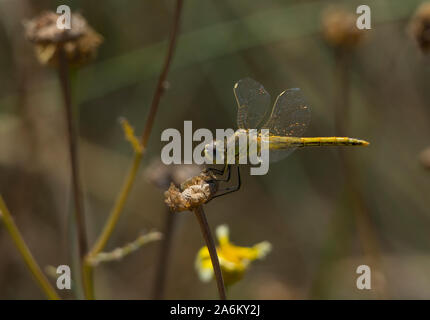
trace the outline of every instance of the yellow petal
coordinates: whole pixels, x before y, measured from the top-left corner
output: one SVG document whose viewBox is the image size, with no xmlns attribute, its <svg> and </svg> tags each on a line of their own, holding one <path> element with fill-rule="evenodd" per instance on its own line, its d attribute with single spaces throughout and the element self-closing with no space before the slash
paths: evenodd
<svg viewBox="0 0 430 320">
<path fill-rule="evenodd" d="M 199 277 L 201 281 L 206 282 L 210 281 L 213 276 L 213 269 L 209 253 L 207 247 L 202 247 L 199 251 L 196 258 L 195 263 L 195 267 L 197 271 Z"/>
<path fill-rule="evenodd" d="M 254 248 L 257 252 L 257 258 L 260 259 L 264 258 L 271 250 L 272 249 L 272 245 L 267 241 L 262 241 L 264 242 L 259 243 L 254 246 Z"/>
<path fill-rule="evenodd" d="M 224 224 L 225 225 L 221 225 L 216 228 L 216 235 L 219 243 L 221 247 L 229 243 L 229 230 L 228 226 Z"/>
</svg>

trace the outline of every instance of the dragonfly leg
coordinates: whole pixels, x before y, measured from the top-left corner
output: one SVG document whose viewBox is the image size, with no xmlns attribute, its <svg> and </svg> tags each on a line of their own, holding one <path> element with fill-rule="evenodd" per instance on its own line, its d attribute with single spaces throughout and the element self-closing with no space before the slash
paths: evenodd
<svg viewBox="0 0 430 320">
<path fill-rule="evenodd" d="M 221 170 L 214 168 L 209 168 L 205 169 L 205 172 L 211 172 L 217 175 L 222 176 L 224 177 L 226 172 L 227 172 L 227 177 L 225 178 L 218 177 L 214 180 L 219 181 L 227 182 L 230 180 L 231 172 L 231 165 L 225 164 L 223 170 Z"/>
<path fill-rule="evenodd" d="M 221 170 L 214 168 L 207 168 L 203 171 L 205 172 L 209 172 L 219 175 L 223 175 L 224 171 L 222 170 Z"/>
<path fill-rule="evenodd" d="M 239 190 L 241 186 L 241 181 L 239 165 L 237 167 L 237 185 L 230 187 L 220 191 L 220 193 L 213 196 L 211 200 L 217 197 L 225 195 L 230 193 L 235 192 Z M 230 170 L 231 172 L 230 168 L 229 171 L 228 178 L 230 178 Z"/>
</svg>

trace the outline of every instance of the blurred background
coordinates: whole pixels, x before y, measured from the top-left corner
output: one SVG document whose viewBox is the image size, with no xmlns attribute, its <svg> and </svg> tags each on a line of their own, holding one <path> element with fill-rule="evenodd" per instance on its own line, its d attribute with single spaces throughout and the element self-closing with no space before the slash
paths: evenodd
<svg viewBox="0 0 430 320">
<path fill-rule="evenodd" d="M 135 239 L 141 231 L 163 230 L 166 214 L 163 191 L 148 181 L 144 170 L 161 155 L 161 131 L 167 128 L 183 129 L 183 120 L 193 120 L 193 128 L 236 128 L 236 104 L 232 89 L 238 79 L 250 77 L 263 84 L 273 99 L 285 88 L 300 87 L 308 100 L 312 113 L 312 122 L 305 136 L 330 136 L 343 134 L 371 142 L 368 148 L 310 148 L 297 151 L 285 160 L 271 165 L 267 176 L 249 176 L 249 168 L 242 168 L 243 185 L 240 191 L 210 202 L 205 208 L 211 228 L 228 223 L 234 244 L 249 246 L 264 240 L 270 241 L 274 249 L 264 260 L 253 263 L 243 280 L 229 289 L 229 299 L 325 299 L 430 298 L 430 198 L 430 174 L 420 153 L 430 145 L 430 62 L 407 31 L 408 23 L 422 0 L 368 0 L 372 12 L 372 26 L 359 45 L 349 48 L 342 68 L 337 51 L 323 38 L 322 15 L 329 6 L 341 6 L 353 13 L 363 1 L 281 1 L 227 0 L 209 1 L 185 0 L 180 33 L 166 91 L 162 99 L 141 169 L 122 216 L 106 249 L 111 250 Z M 118 119 L 125 116 L 140 134 L 143 130 L 155 86 L 167 48 L 175 1 L 115 0 L 96 1 L 0 0 L 0 177 L 0 191 L 35 257 L 41 266 L 73 265 L 72 204 L 64 114 L 56 71 L 38 64 L 32 45 L 25 38 L 22 22 L 46 10 L 55 11 L 58 5 L 66 4 L 83 15 L 104 40 L 94 61 L 78 71 L 73 92 L 74 103 L 79 109 L 80 153 L 89 239 L 92 244 L 101 230 L 132 160 L 133 152 L 123 135 Z M 204 245 L 197 222 L 190 212 L 178 213 L 166 283 L 165 299 L 217 299 L 215 282 L 201 283 L 194 269 L 195 254 Z M 98 298 L 119 299 L 149 299 L 151 295 L 161 242 L 153 242 L 121 261 L 102 264 L 96 268 L 96 294 Z M 6 231 L 0 223 L 0 299 L 36 299 L 43 298 Z M 372 290 L 358 290 L 356 268 L 364 263 L 372 269 Z M 64 298 L 73 299 L 74 292 L 59 292 Z M 341 97 L 345 89 L 349 98 Z"/>
</svg>

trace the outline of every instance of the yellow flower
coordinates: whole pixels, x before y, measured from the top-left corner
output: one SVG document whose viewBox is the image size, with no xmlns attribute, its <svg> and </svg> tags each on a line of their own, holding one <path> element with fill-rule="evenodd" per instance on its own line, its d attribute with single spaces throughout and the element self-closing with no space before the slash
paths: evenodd
<svg viewBox="0 0 430 320">
<path fill-rule="evenodd" d="M 229 230 L 227 225 L 222 225 L 217 227 L 216 234 L 219 244 L 217 248 L 217 252 L 225 284 L 230 285 L 240 280 L 250 265 L 251 261 L 264 258 L 271 249 L 271 244 L 266 241 L 257 244 L 252 247 L 242 247 L 232 244 L 229 239 Z M 199 250 L 196 259 L 195 266 L 201 280 L 207 282 L 211 280 L 214 274 L 208 248 L 205 246 Z"/>
</svg>

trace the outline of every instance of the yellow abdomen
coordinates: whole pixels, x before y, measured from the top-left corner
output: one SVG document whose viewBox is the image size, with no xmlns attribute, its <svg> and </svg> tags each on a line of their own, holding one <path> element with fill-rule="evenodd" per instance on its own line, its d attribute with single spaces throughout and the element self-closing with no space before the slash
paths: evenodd
<svg viewBox="0 0 430 320">
<path fill-rule="evenodd" d="M 274 136 L 270 136 L 269 140 L 270 144 L 270 149 L 283 149 L 291 147 L 297 147 L 320 146 L 366 146 L 370 144 L 367 141 L 353 138 L 345 137 L 306 137 L 302 138 L 292 137 Z"/>
</svg>

